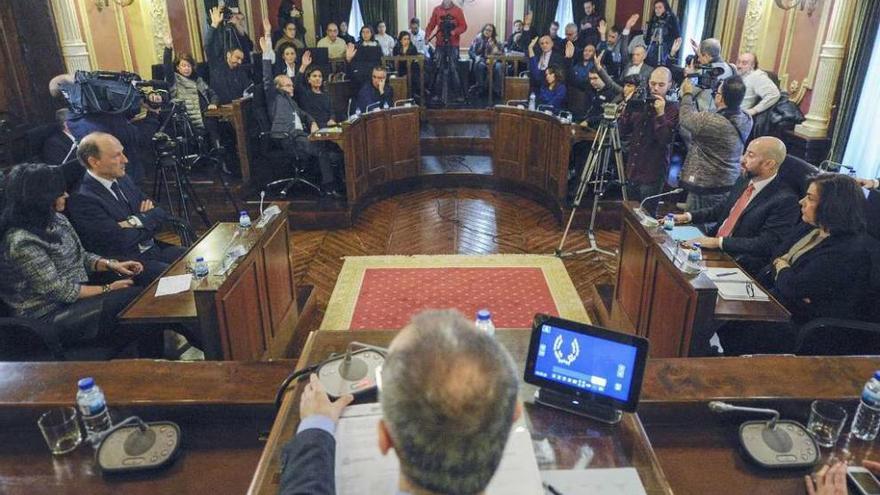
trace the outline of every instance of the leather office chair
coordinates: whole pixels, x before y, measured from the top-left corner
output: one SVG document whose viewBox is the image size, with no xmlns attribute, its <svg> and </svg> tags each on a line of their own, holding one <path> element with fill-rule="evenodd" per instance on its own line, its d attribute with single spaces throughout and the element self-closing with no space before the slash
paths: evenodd
<svg viewBox="0 0 880 495">
<path fill-rule="evenodd" d="M 301 184 L 313 188 L 316 192 L 320 193 L 320 187 L 305 177 L 305 170 L 307 161 L 296 154 L 284 149 L 279 139 L 272 138 L 268 131 L 264 131 L 259 134 L 261 156 L 271 163 L 277 163 L 284 164 L 290 169 L 292 176 L 272 181 L 265 185 L 265 189 L 270 189 L 282 184 L 284 184 L 283 188 L 280 192 L 280 196 L 287 197 L 291 189 L 297 184 Z"/>
<path fill-rule="evenodd" d="M 809 181 L 814 176 L 820 173 L 818 168 L 798 157 L 788 154 L 778 170 L 778 179 L 782 181 L 800 198 L 805 197 Z"/>
</svg>

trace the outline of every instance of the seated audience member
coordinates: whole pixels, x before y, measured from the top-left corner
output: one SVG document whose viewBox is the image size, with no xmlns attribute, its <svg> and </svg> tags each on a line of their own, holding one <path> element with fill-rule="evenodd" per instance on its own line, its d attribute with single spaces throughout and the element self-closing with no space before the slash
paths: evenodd
<svg viewBox="0 0 880 495">
<path fill-rule="evenodd" d="M 68 196 L 60 168 L 39 164 L 20 164 L 13 168 L 7 180 L 6 197 L 0 219 L 0 297 L 15 316 L 40 320 L 54 324 L 61 329 L 60 339 L 63 344 L 93 340 L 123 343 L 134 339 L 131 331 L 126 335 L 116 329 L 116 315 L 140 293 L 130 278 L 139 274 L 144 268 L 138 261 L 119 261 L 94 254 L 84 249 L 76 232 L 63 214 Z M 109 272 L 124 278 L 101 284 L 90 280 L 98 272 Z"/>
<path fill-rule="evenodd" d="M 631 61 L 624 66 L 620 73 L 620 82 L 629 78 L 638 77 L 641 88 L 647 91 L 648 87 L 648 81 L 654 68 L 643 62 L 646 55 L 644 46 L 638 45 L 633 48 L 631 56 Z M 623 89 L 610 77 L 601 60 L 601 57 L 597 57 L 596 63 L 600 75 L 607 84 L 612 86 L 616 86 L 619 91 Z"/>
<path fill-rule="evenodd" d="M 852 318 L 859 313 L 860 296 L 867 290 L 869 274 L 864 269 L 869 258 L 868 245 L 863 237 L 865 223 L 862 191 L 854 179 L 842 174 L 823 174 L 813 179 L 804 198 L 800 200 L 801 225 L 793 230 L 784 242 L 774 244 L 775 252 L 772 263 L 763 270 L 759 282 L 792 313 L 792 324 L 728 325 L 717 331 L 725 354 L 776 352 L 792 352 L 799 326 L 815 318 Z"/>
<path fill-rule="evenodd" d="M 600 39 L 598 27 L 602 17 L 596 10 L 596 2 L 593 0 L 587 0 L 583 2 L 584 15 L 580 18 L 579 29 L 579 37 L 584 39 L 584 43 L 590 43 L 595 46 L 599 43 Z"/>
<path fill-rule="evenodd" d="M 339 37 L 343 39 L 347 44 L 354 44 L 357 40 L 350 34 L 349 34 L 347 30 L 348 26 L 346 21 L 342 21 L 338 24 L 339 32 Z"/>
<path fill-rule="evenodd" d="M 559 66 L 550 66 L 545 73 L 545 80 L 537 94 L 536 100 L 537 106 L 546 105 L 552 106 L 555 113 L 566 109 L 567 90 L 564 79 L 564 72 Z"/>
<path fill-rule="evenodd" d="M 679 22 L 677 17 L 666 0 L 655 0 L 653 4 L 653 12 L 647 24 L 644 36 L 644 42 L 647 46 L 647 63 L 654 66 L 667 65 L 670 59 L 674 59 L 677 49 L 672 49 L 677 40 L 680 45 L 681 34 Z"/>
<path fill-rule="evenodd" d="M 777 173 L 786 155 L 785 145 L 776 137 L 761 137 L 751 141 L 741 160 L 742 173 L 725 200 L 711 207 L 695 210 L 675 216 L 675 221 L 718 224 L 707 233 L 712 237 L 701 237 L 695 240 L 705 249 L 720 249 L 730 254 L 748 271 L 755 273 L 769 261 L 774 249 L 791 230 L 798 220 L 797 198 L 794 192 L 790 191 L 781 180 L 777 180 Z"/>
<path fill-rule="evenodd" d="M 550 37 L 553 42 L 553 46 L 555 51 L 562 53 L 564 49 L 566 43 L 566 39 L 561 37 L 558 35 L 560 27 L 559 23 L 554 20 L 551 23 L 547 33 Z"/>
<path fill-rule="evenodd" d="M 126 174 L 127 159 L 122 145 L 114 136 L 103 133 L 92 133 L 81 141 L 77 155 L 79 160 L 86 169 L 79 188 L 70 199 L 69 210 L 70 218 L 86 249 L 109 258 L 133 259 L 140 262 L 144 269 L 135 280 L 141 285 L 147 285 L 185 252 L 184 248 L 167 244 L 155 239 L 163 224 L 169 217 L 165 210 L 153 204 Z"/>
<path fill-rule="evenodd" d="M 383 455 L 393 449 L 400 465 L 397 493 L 478 494 L 485 490 L 499 464 L 513 424 L 521 414 L 521 406 L 517 401 L 518 378 L 514 362 L 506 350 L 493 338 L 475 330 L 474 325 L 455 311 L 427 311 L 415 316 L 391 343 L 388 356 L 382 368 L 379 397 L 383 418 L 379 421 L 377 444 Z M 335 427 L 342 410 L 354 399 L 349 395 L 331 403 L 316 375 L 312 375 L 300 400 L 300 422 L 295 436 L 283 448 L 280 494 L 311 493 L 335 494 Z"/>
<path fill-rule="evenodd" d="M 781 98 L 779 89 L 766 73 L 758 68 L 757 56 L 753 53 L 746 52 L 740 54 L 737 60 L 737 73 L 743 80 L 746 90 L 741 107 L 743 111 L 753 117 L 771 108 Z"/>
<path fill-rule="evenodd" d="M 360 37 L 356 44 L 357 47 L 370 46 L 380 47 L 379 43 L 375 38 L 375 34 L 372 28 L 368 25 L 363 25 L 360 32 Z"/>
<path fill-rule="evenodd" d="M 488 66 L 487 57 L 502 54 L 502 49 L 497 39 L 496 27 L 491 22 L 484 25 L 480 35 L 474 38 L 468 51 L 469 56 L 472 62 L 472 71 L 475 84 L 470 89 L 472 93 L 483 95 L 488 92 L 487 84 L 489 67 Z M 503 82 L 503 75 L 500 62 L 494 61 L 492 69 L 494 71 L 493 80 L 493 90 L 496 95 L 500 95 Z"/>
<path fill-rule="evenodd" d="M 247 32 L 246 31 L 246 21 L 244 13 L 240 11 L 231 15 L 228 23 L 231 27 L 230 31 L 232 38 L 232 44 L 240 49 L 244 55 L 245 59 L 249 61 L 249 56 L 253 51 L 254 45 Z"/>
<path fill-rule="evenodd" d="M 364 112 L 370 111 L 379 108 L 387 108 L 393 106 L 394 102 L 393 90 L 390 84 L 387 84 L 387 72 L 384 67 L 378 66 L 372 69 L 371 81 L 363 85 L 357 95 L 355 102 L 355 109 Z"/>
<path fill-rule="evenodd" d="M 273 75 L 284 74 L 296 81 L 301 75 L 301 71 L 305 68 L 297 63 L 297 49 L 293 46 L 289 44 L 282 44 L 276 52 L 276 60 L 273 66 Z"/>
<path fill-rule="evenodd" d="M 382 56 L 392 56 L 396 42 L 395 38 L 387 33 L 387 27 L 385 21 L 380 21 L 376 27 L 377 32 L 376 33 L 375 38 L 382 50 Z"/>
<path fill-rule="evenodd" d="M 412 42 L 412 37 L 410 31 L 400 31 L 398 38 L 398 42 L 394 49 L 394 56 L 416 56 L 420 55 L 416 47 Z M 412 74 L 410 79 L 411 85 L 411 94 L 418 94 L 420 90 L 419 80 L 420 76 L 420 69 L 418 65 L 414 63 L 412 65 Z M 400 77 L 404 77 L 408 74 L 407 63 L 399 63 L 396 68 L 396 72 Z"/>
<path fill-rule="evenodd" d="M 587 91 L 589 86 L 589 74 L 595 67 L 594 58 L 596 54 L 595 47 L 590 44 L 586 44 L 583 49 L 580 57 L 573 62 L 569 73 L 568 81 L 570 85 L 583 91 Z M 567 48 L 566 55 L 567 58 L 569 48 Z M 573 45 L 569 45 L 572 49 L 575 47 Z"/>
<path fill-rule="evenodd" d="M 285 26 L 289 21 L 293 21 L 296 25 L 295 37 L 304 43 L 305 39 L 306 29 L 304 25 L 302 12 L 296 7 L 293 0 L 282 0 L 280 3 L 278 13 L 278 26 Z M 265 31 L 264 34 L 268 32 L 270 31 Z"/>
<path fill-rule="evenodd" d="M 346 49 L 346 41 L 339 37 L 339 27 L 334 23 L 328 23 L 326 30 L 326 36 L 320 39 L 317 44 L 318 48 L 328 48 L 328 55 L 330 59 L 339 59 L 344 58 Z"/>
<path fill-rule="evenodd" d="M 277 41 L 274 46 L 274 48 L 277 52 L 282 45 L 288 45 L 292 46 L 297 50 L 304 50 L 306 47 L 304 41 L 299 38 L 297 34 L 297 23 L 292 20 L 288 20 L 283 26 L 281 31 L 282 35 Z M 271 32 L 271 26 L 270 30 L 265 32 Z"/>
<path fill-rule="evenodd" d="M 691 141 L 681 173 L 680 183 L 688 191 L 687 204 L 689 212 L 709 208 L 725 200 L 730 190 L 740 175 L 740 163 L 746 140 L 751 130 L 752 121 L 749 115 L 741 111 L 740 106 L 746 90 L 741 78 L 736 76 L 724 81 L 715 96 L 716 111 L 698 111 L 695 104 L 694 87 L 689 78 L 682 82 L 682 97 L 679 116 L 680 130 L 689 132 Z"/>
<path fill-rule="evenodd" d="M 64 108 L 55 111 L 55 118 L 59 128 L 49 136 L 43 144 L 41 155 L 42 159 L 48 164 L 59 165 L 76 159 L 76 153 L 77 141 L 70 131 L 67 124 L 67 120 L 70 113 L 68 109 Z"/>
<path fill-rule="evenodd" d="M 349 65 L 351 79 L 354 81 L 355 87 L 359 87 L 368 81 L 373 67 L 381 64 L 381 50 L 377 53 L 372 53 L 368 50 L 363 50 L 364 47 L 374 47 L 379 48 L 378 42 L 374 39 L 372 28 L 366 25 L 361 28 L 361 38 L 356 45 L 348 44 L 346 52 L 346 61 Z"/>
<path fill-rule="evenodd" d="M 602 119 L 603 111 L 603 105 L 610 103 L 618 103 L 622 94 L 613 87 L 606 85 L 604 81 L 600 76 L 597 70 L 593 69 L 589 74 L 590 89 L 586 93 L 584 113 L 585 119 L 581 125 L 585 126 L 589 125 L 594 126 Z"/>
<path fill-rule="evenodd" d="M 265 37 L 260 40 L 263 51 L 263 82 L 267 108 L 271 124 L 271 137 L 280 141 L 286 151 L 318 160 L 321 177 L 321 191 L 324 195 L 339 198 L 343 197 L 337 189 L 334 171 L 343 161 L 340 153 L 318 145 L 308 140 L 308 135 L 319 130 L 320 126 L 312 117 L 298 106 L 294 98 L 295 90 L 294 81 L 284 74 L 272 77 L 271 66 L 271 52 L 269 48 L 272 39 Z"/>
<path fill-rule="evenodd" d="M 527 47 L 520 44 L 523 37 L 523 21 L 518 19 L 513 22 L 513 30 L 506 40 L 503 48 L 505 52 L 518 52 L 525 53 Z"/>
<path fill-rule="evenodd" d="M 539 88 L 545 79 L 545 73 L 548 67 L 553 66 L 565 66 L 565 61 L 563 55 L 553 50 L 553 43 L 551 39 L 547 34 L 538 38 L 534 38 L 528 46 L 529 66 L 529 70 L 531 85 L 533 89 Z M 534 47 L 537 42 L 540 46 L 540 53 L 535 53 Z"/>
<path fill-rule="evenodd" d="M 666 101 L 666 96 L 672 82 L 672 74 L 667 67 L 657 67 L 651 74 L 649 82 L 650 92 L 647 102 L 638 106 L 628 103 L 619 120 L 619 127 L 622 134 L 629 136 L 629 147 L 627 157 L 627 177 L 630 199 L 642 200 L 650 196 L 662 193 L 669 167 L 671 148 L 678 123 L 678 103 Z M 629 101 L 637 89 L 635 85 L 625 85 L 623 93 L 624 99 Z"/>
<path fill-rule="evenodd" d="M 215 148 L 221 148 L 217 119 L 206 117 L 205 112 L 212 109 L 216 109 L 219 103 L 219 97 L 196 72 L 196 62 L 190 54 L 180 54 L 173 61 L 172 56 L 173 39 L 169 33 L 164 39 L 163 64 L 165 79 L 169 86 L 169 91 L 172 101 L 184 105 L 188 119 L 194 131 L 200 135 L 208 135 L 211 145 Z"/>
<path fill-rule="evenodd" d="M 304 82 L 296 87 L 297 100 L 300 104 L 302 110 L 313 118 L 320 128 L 336 125 L 333 115 L 333 111 L 329 95 L 323 91 L 323 70 L 319 67 L 312 67 L 304 70 Z M 308 66 L 305 62 L 307 61 L 308 53 L 304 57 L 304 67 Z"/>
<path fill-rule="evenodd" d="M 602 40 L 596 48 L 597 53 L 603 53 L 602 62 L 612 79 L 619 79 L 624 65 L 629 59 L 629 54 L 628 49 L 630 33 L 632 28 L 639 19 L 639 14 L 633 14 L 627 21 L 622 31 L 617 25 L 607 28 L 605 21 L 601 21 L 598 28 L 601 40 Z"/>
<path fill-rule="evenodd" d="M 412 44 L 415 46 L 418 53 L 427 57 L 428 53 L 425 31 L 420 28 L 420 19 L 416 17 L 410 18 L 409 33 L 411 36 Z"/>
<path fill-rule="evenodd" d="M 207 27 L 205 47 L 210 71 L 209 84 L 216 94 L 220 104 L 229 104 L 234 100 L 242 98 L 246 89 L 252 85 L 248 71 L 242 66 L 247 52 L 236 46 L 225 48 L 222 34 L 218 30 L 222 22 L 223 17 L 219 9 L 214 8 L 210 10 L 211 24 Z"/>
<path fill-rule="evenodd" d="M 565 36 L 565 47 L 563 51 L 568 58 L 574 58 L 574 55 L 582 51 L 588 43 L 581 37 L 579 37 L 579 32 L 576 24 L 571 23 L 566 25 L 564 30 Z M 572 53 L 572 57 L 568 57 L 568 53 Z"/>
</svg>

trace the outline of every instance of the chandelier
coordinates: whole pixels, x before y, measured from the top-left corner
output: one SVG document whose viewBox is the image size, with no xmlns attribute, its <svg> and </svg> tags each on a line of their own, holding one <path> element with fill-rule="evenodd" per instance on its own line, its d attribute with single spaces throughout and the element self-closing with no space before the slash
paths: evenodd
<svg viewBox="0 0 880 495">
<path fill-rule="evenodd" d="M 111 6 L 111 2 L 121 7 L 126 7 L 132 5 L 134 2 L 134 0 L 94 0 L 96 8 L 99 12 L 106 8 L 108 8 Z"/>
<path fill-rule="evenodd" d="M 799 6 L 801 11 L 806 10 L 807 15 L 811 16 L 816 9 L 819 2 L 819 0 L 774 0 L 776 6 L 784 10 L 789 10 Z"/>
</svg>

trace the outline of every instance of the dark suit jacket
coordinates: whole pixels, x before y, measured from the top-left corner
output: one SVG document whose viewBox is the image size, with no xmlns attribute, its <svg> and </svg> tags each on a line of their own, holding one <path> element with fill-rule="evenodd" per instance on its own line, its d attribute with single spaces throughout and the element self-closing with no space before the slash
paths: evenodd
<svg viewBox="0 0 880 495">
<path fill-rule="evenodd" d="M 790 267 L 775 274 L 771 264 L 762 271 L 762 280 L 775 296 L 791 311 L 793 320 L 799 324 L 819 317 L 842 318 L 858 318 L 863 295 L 868 291 L 870 274 L 864 267 L 870 266 L 871 250 L 876 249 L 876 243 L 871 244 L 861 235 L 832 235 L 815 247 L 798 258 Z M 773 252 L 774 259 L 785 254 L 799 240 L 814 228 L 810 225 L 802 223 L 792 229 L 789 235 Z"/>
<path fill-rule="evenodd" d="M 62 131 L 58 130 L 49 136 L 43 145 L 41 156 L 45 163 L 55 165 L 60 165 L 66 161 L 72 160 L 76 160 L 76 154 L 75 149 L 71 152 L 74 142 L 71 138 Z"/>
<path fill-rule="evenodd" d="M 779 180 L 778 176 L 755 195 L 741 215 L 730 236 L 723 239 L 723 250 L 731 255 L 747 270 L 754 273 L 769 262 L 774 249 L 785 237 L 800 218 L 798 198 Z M 718 222 L 708 234 L 714 236 L 749 183 L 749 179 L 743 176 L 737 180 L 726 200 L 713 207 L 691 212 L 693 223 L 707 223 Z"/>
<path fill-rule="evenodd" d="M 129 177 L 125 176 L 117 181 L 123 194 L 127 200 L 127 207 L 115 199 L 112 193 L 86 172 L 78 189 L 69 199 L 68 208 L 71 221 L 75 228 L 85 249 L 105 257 L 130 259 L 141 255 L 137 244 L 148 242 L 152 239 L 168 216 L 164 209 L 157 207 L 145 213 L 139 212 L 141 202 L 146 198 Z M 117 224 L 132 215 L 137 216 L 143 224 L 144 228 L 122 228 Z"/>
<path fill-rule="evenodd" d="M 536 54 L 529 59 L 529 69 L 531 84 L 533 88 L 539 88 L 545 81 L 545 70 L 540 70 L 539 67 L 540 61 L 543 54 L 536 45 Z M 567 70 L 570 66 L 570 62 L 567 62 L 564 56 L 558 52 L 552 50 L 548 63 L 548 67 L 555 66 L 562 68 L 567 72 Z"/>
<path fill-rule="evenodd" d="M 268 115 L 271 121 L 271 134 L 273 138 L 279 138 L 299 135 L 308 135 L 311 131 L 311 125 L 315 120 L 297 105 L 294 98 L 275 88 L 270 61 L 263 60 L 263 81 Z M 299 116 L 303 130 L 298 132 L 295 128 L 294 112 Z"/>
<path fill-rule="evenodd" d="M 296 435 L 284 447 L 281 455 L 282 471 L 279 491 L 279 495 L 335 495 L 335 438 L 324 430 L 316 429 L 306 429 Z"/>
</svg>

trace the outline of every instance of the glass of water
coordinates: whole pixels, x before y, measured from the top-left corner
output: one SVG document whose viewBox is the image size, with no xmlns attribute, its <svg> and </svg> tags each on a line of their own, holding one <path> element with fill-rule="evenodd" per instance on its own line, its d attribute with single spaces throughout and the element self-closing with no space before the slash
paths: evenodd
<svg viewBox="0 0 880 495">
<path fill-rule="evenodd" d="M 74 450 L 81 442 L 82 438 L 76 411 L 74 407 L 60 407 L 49 411 L 43 414 L 38 420 L 38 425 L 50 450 L 53 455 L 58 455 L 65 454 Z"/>
<path fill-rule="evenodd" d="M 847 412 L 841 407 L 829 401 L 816 400 L 811 403 L 811 410 L 808 421 L 807 428 L 813 435 L 819 445 L 828 448 L 833 447 L 837 442 L 847 419 Z"/>
</svg>

